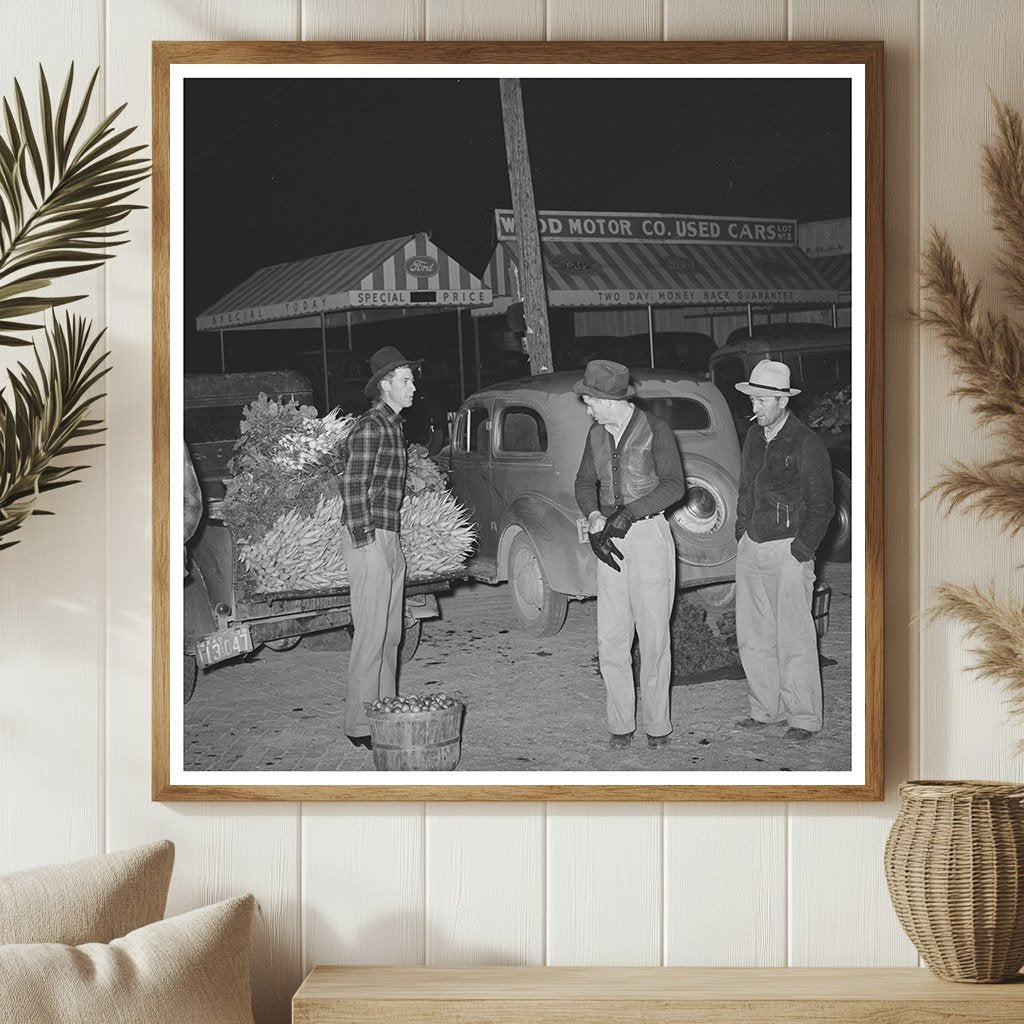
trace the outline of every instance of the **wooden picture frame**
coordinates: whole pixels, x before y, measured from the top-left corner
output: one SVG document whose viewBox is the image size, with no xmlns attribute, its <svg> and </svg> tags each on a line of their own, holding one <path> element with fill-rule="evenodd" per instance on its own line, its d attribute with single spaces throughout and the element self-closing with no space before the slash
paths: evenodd
<svg viewBox="0 0 1024 1024">
<path fill-rule="evenodd" d="M 879 800 L 883 797 L 883 123 L 883 46 L 876 42 L 689 43 L 300 42 L 153 42 L 153 637 L 152 794 L 154 800 L 562 801 Z M 499 772 L 399 773 L 291 771 L 205 771 L 185 766 L 184 692 L 177 676 L 177 650 L 184 642 L 183 590 L 177 589 L 182 496 L 182 380 L 186 331 L 197 311 L 184 301 L 183 267 L 187 249 L 183 194 L 198 164 L 183 161 L 183 83 L 202 77 L 239 85 L 258 76 L 303 78 L 314 73 L 342 80 L 368 75 L 367 65 L 381 65 L 379 76 L 449 78 L 466 71 L 495 79 L 557 77 L 567 65 L 580 77 L 645 78 L 649 85 L 720 76 L 731 79 L 848 81 L 850 92 L 848 135 L 851 151 L 849 225 L 846 266 L 852 348 L 852 526 L 849 766 L 843 771 L 721 773 L 653 772 Z M 704 213 L 680 199 L 675 214 Z M 818 240 L 817 253 L 830 253 L 828 240 Z M 613 209 L 633 209 L 627 196 Z M 752 300 L 747 299 L 747 317 L 753 326 Z M 260 112 L 239 111 L 240 122 Z M 832 321 L 842 303 L 833 298 Z"/>
</svg>

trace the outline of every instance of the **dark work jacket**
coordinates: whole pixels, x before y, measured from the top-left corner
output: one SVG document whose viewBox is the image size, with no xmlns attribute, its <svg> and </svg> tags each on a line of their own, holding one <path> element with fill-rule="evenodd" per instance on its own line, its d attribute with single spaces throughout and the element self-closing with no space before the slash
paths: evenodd
<svg viewBox="0 0 1024 1024">
<path fill-rule="evenodd" d="M 743 446 L 738 500 L 736 534 L 739 540 L 745 531 L 753 542 L 763 542 L 793 537 L 792 552 L 799 561 L 810 561 L 823 538 L 834 512 L 831 464 L 827 450 L 815 432 L 790 412 L 780 431 L 770 443 L 766 443 L 763 428 L 756 425 L 749 430 Z"/>
<path fill-rule="evenodd" d="M 685 494 L 685 478 L 675 437 L 665 421 L 635 407 L 617 446 L 605 426 L 595 423 L 591 426 L 576 480 L 575 491 L 577 502 L 586 516 L 599 509 L 606 516 L 623 506 L 637 519 L 659 512 L 679 501 Z"/>
</svg>

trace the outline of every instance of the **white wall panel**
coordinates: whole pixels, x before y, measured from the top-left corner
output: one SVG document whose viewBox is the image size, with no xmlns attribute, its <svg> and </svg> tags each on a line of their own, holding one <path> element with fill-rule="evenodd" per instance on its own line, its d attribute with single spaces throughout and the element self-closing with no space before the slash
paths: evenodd
<svg viewBox="0 0 1024 1024">
<path fill-rule="evenodd" d="M 616 3 L 587 0 L 547 0 L 547 37 L 551 40 L 657 40 L 663 37 L 662 0 L 626 0 Z"/>
<path fill-rule="evenodd" d="M 723 0 L 710 4 L 703 0 L 664 0 L 664 38 L 671 40 L 755 40 L 785 39 L 787 30 L 786 18 L 787 0 Z"/>
<path fill-rule="evenodd" d="M 424 813 L 422 804 L 309 804 L 303 806 L 302 841 L 303 974 L 318 963 L 399 965 L 424 963 L 426 947 L 424 889 Z"/>
<path fill-rule="evenodd" d="M 523 0 L 513 5 L 504 0 L 426 0 L 426 38 L 434 40 L 542 40 L 545 34 L 545 0 Z"/>
<path fill-rule="evenodd" d="M 0 802 L 0 871 L 101 853 L 104 830 L 102 793 L 105 516 L 105 451 L 100 448 L 79 458 L 91 467 L 74 476 L 82 482 L 43 496 L 36 505 L 54 515 L 32 517 L 10 537 L 19 543 L 0 552 L 0 775 L 4 780 Z M 42 0 L 38 3 L 6 3 L 2 16 L 4 30 L 0 36 L 0 93 L 13 107 L 15 79 L 19 80 L 31 113 L 37 118 L 39 65 L 44 67 L 55 104 L 72 60 L 76 64 L 77 103 L 103 54 L 103 3 Z M 89 298 L 66 307 L 67 312 L 91 319 L 97 332 L 104 325 L 103 271 L 60 280 L 58 294 L 87 294 Z M 31 348 L 0 348 L 0 388 L 11 401 L 7 370 L 20 362 L 35 367 Z M 102 75 L 91 100 L 89 125 L 96 125 L 105 112 Z M 22 335 L 38 345 L 45 361 L 44 332 Z"/>
<path fill-rule="evenodd" d="M 134 223 L 132 241 L 109 274 L 108 304 L 111 348 L 117 355 L 108 404 L 110 468 L 107 525 L 111 558 L 108 565 L 108 832 L 111 849 L 156 836 L 172 838 L 178 846 L 170 908 L 179 910 L 229 892 L 252 891 L 264 910 L 254 944 L 254 1003 L 260 1024 L 287 1020 L 289 999 L 299 975 L 298 856 L 298 807 L 255 807 L 242 804 L 180 806 L 150 803 L 150 660 L 148 646 L 150 603 L 150 325 L 151 232 L 147 217 Z M 150 39 L 293 38 L 298 28 L 296 0 L 268 0 L 244 7 L 227 1 L 179 4 L 107 0 L 108 95 L 113 100 L 129 99 L 129 112 L 142 126 L 143 139 L 150 138 Z"/>
<path fill-rule="evenodd" d="M 909 966 L 917 963 L 916 951 L 899 927 L 889 901 L 882 870 L 882 848 L 897 807 L 897 784 L 916 773 L 916 631 L 912 621 L 916 610 L 916 408 L 912 391 L 888 387 L 885 414 L 887 603 L 886 616 L 886 771 L 888 799 L 884 805 L 830 807 L 795 804 L 790 806 L 790 961 L 793 966 L 840 965 Z M 791 39 L 881 39 L 885 42 L 886 308 L 885 338 L 887 382 L 914 378 L 917 372 L 916 333 L 905 312 L 916 303 L 917 203 L 917 102 L 918 96 L 917 1 L 911 0 L 792 0 L 790 8 Z M 835 908 L 823 917 L 822 907 Z"/>
<path fill-rule="evenodd" d="M 425 864 L 426 936 L 425 962 L 432 965 L 486 964 L 544 964 L 545 947 L 545 813 L 544 804 L 445 804 L 426 804 L 426 860 Z"/>
<path fill-rule="evenodd" d="M 982 301 L 1000 308 L 999 283 L 990 268 L 997 246 L 980 180 L 981 146 L 995 138 L 990 93 L 1020 109 L 1024 108 L 1021 44 L 1024 39 L 1024 6 L 1013 0 L 991 0 L 983 5 L 935 0 L 923 4 L 921 27 L 921 210 L 922 234 L 934 226 L 946 231 L 970 278 L 980 278 L 984 284 Z M 928 777 L 1020 779 L 1024 776 L 1014 745 L 1024 738 L 1022 718 L 1009 718 L 1003 692 L 997 682 L 976 679 L 968 670 L 961 626 L 943 621 L 924 630 L 921 654 L 921 771 Z M 1011 541 L 993 524 L 979 524 L 973 515 L 939 516 L 937 501 L 930 499 L 921 505 L 921 602 L 927 608 L 931 586 L 940 581 L 995 583 L 1004 593 L 1011 588 L 1018 603 L 1024 595 L 1021 573 L 1015 568 L 1024 561 L 1024 538 Z M 990 439 L 964 403 L 946 397 L 956 380 L 942 357 L 942 343 L 929 332 L 922 332 L 920 473 L 922 492 L 932 483 L 940 466 L 958 459 L 971 460 L 990 449 Z"/>
<path fill-rule="evenodd" d="M 547 962 L 553 965 L 608 965 L 657 966 L 663 962 L 663 824 L 661 803 L 638 804 L 548 804 L 547 879 Z"/>
<path fill-rule="evenodd" d="M 782 804 L 665 804 L 664 870 L 665 964 L 671 966 L 786 966 L 787 863 L 786 858 L 786 808 Z"/>
<path fill-rule="evenodd" d="M 425 0 L 346 0 L 342 3 L 337 0 L 302 0 L 302 38 L 312 40 L 415 40 L 425 38 Z"/>
</svg>

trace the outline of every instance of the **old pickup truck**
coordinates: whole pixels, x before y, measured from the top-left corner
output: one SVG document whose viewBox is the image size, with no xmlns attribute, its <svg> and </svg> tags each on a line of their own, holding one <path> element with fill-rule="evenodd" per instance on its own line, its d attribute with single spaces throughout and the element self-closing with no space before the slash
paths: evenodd
<svg viewBox="0 0 1024 1024">
<path fill-rule="evenodd" d="M 312 405 L 313 397 L 308 379 L 295 371 L 278 372 L 186 375 L 184 382 L 184 435 L 203 493 L 204 516 L 188 545 L 183 597 L 183 697 L 186 702 L 192 697 L 200 669 L 207 673 L 223 663 L 250 654 L 264 644 L 274 651 L 286 651 L 296 646 L 305 634 L 352 626 L 349 587 L 252 594 L 243 589 L 234 536 L 221 513 L 229 462 L 238 436 L 243 407 L 263 392 L 274 399 Z M 422 619 L 439 615 L 436 594 L 449 588 L 453 576 L 406 584 L 404 634 L 399 656 L 406 662 L 418 647 Z"/>
</svg>

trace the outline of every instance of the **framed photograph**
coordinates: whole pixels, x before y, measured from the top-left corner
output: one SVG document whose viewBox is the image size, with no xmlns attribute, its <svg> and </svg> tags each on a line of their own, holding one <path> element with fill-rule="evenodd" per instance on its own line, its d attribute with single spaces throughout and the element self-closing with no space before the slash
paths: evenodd
<svg viewBox="0 0 1024 1024">
<path fill-rule="evenodd" d="M 388 43 L 154 42 L 153 797 L 158 800 L 875 800 L 883 798 L 882 43 Z"/>
</svg>

